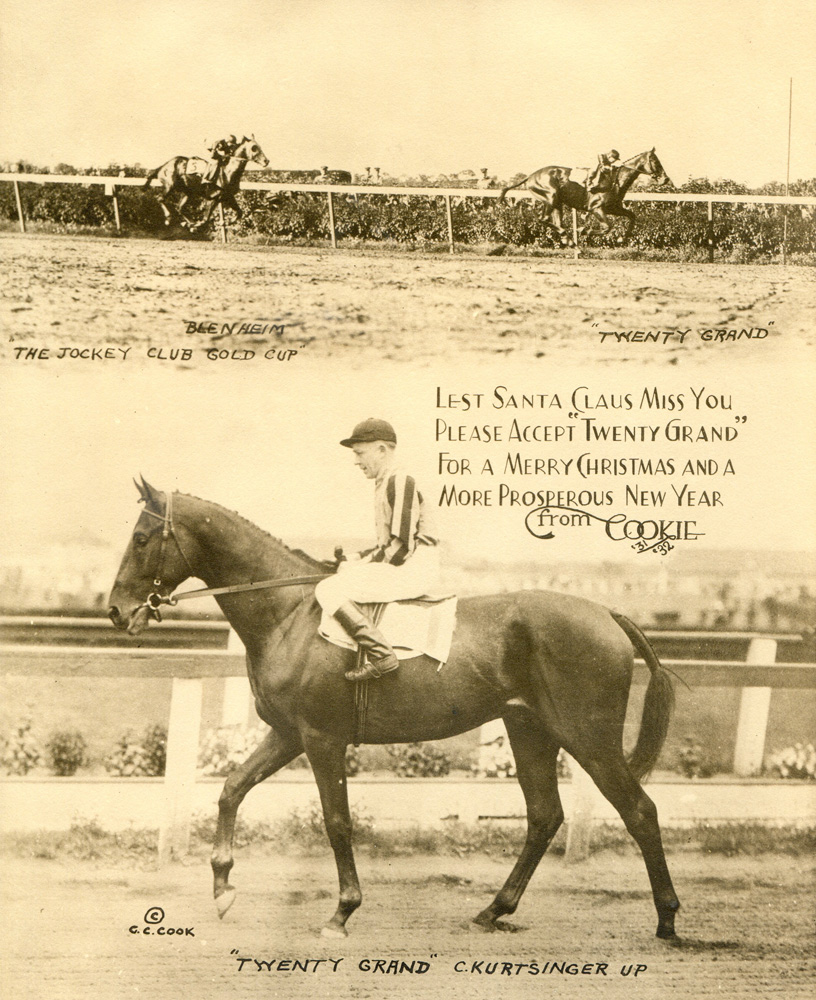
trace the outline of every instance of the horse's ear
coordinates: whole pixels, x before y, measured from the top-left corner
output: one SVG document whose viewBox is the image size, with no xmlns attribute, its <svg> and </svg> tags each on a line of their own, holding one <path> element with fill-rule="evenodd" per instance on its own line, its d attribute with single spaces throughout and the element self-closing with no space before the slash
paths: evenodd
<svg viewBox="0 0 816 1000">
<path fill-rule="evenodd" d="M 133 481 L 138 491 L 140 496 L 140 500 L 146 500 L 147 498 L 144 489 L 140 484 L 134 477 Z"/>
<path fill-rule="evenodd" d="M 142 489 L 143 489 L 142 496 L 146 503 L 154 502 L 153 503 L 158 505 L 159 497 L 159 491 L 152 487 L 141 475 Z"/>
</svg>

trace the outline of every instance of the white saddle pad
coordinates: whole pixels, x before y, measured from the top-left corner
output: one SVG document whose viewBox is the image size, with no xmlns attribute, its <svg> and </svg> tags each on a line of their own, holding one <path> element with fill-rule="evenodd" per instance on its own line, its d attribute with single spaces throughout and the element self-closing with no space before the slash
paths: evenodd
<svg viewBox="0 0 816 1000">
<path fill-rule="evenodd" d="M 210 162 L 202 158 L 192 157 L 187 160 L 185 168 L 185 174 L 204 175 L 209 170 Z"/>
<path fill-rule="evenodd" d="M 405 659 L 424 654 L 444 664 L 448 659 L 456 619 L 457 597 L 449 597 L 429 603 L 419 603 L 412 601 L 388 603 L 378 627 L 394 649 L 398 659 Z M 357 645 L 334 618 L 323 611 L 318 632 L 324 639 L 340 647 L 355 650 Z M 361 605 L 361 610 L 371 619 L 373 605 Z"/>
</svg>

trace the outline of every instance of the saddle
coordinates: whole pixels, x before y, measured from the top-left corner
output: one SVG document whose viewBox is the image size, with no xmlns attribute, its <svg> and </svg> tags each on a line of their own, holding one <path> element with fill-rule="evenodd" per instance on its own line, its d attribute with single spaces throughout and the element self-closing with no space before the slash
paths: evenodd
<svg viewBox="0 0 816 1000">
<path fill-rule="evenodd" d="M 399 660 L 425 655 L 443 664 L 447 661 L 455 627 L 457 600 L 455 596 L 426 596 L 415 599 L 405 600 L 384 604 L 360 604 L 361 611 L 372 621 L 376 621 L 381 633 L 388 640 Z M 350 650 L 357 650 L 357 645 L 334 618 L 323 611 L 318 631 L 323 638 L 335 645 Z"/>
</svg>

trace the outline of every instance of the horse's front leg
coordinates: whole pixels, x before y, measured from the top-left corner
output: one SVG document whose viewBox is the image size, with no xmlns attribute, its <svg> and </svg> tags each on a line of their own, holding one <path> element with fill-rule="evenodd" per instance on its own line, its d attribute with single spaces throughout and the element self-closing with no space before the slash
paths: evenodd
<svg viewBox="0 0 816 1000">
<path fill-rule="evenodd" d="M 318 786 L 326 828 L 330 843 L 335 855 L 339 881 L 339 900 L 337 910 L 321 932 L 323 937 L 338 938 L 347 936 L 346 921 L 361 904 L 362 896 L 352 849 L 352 824 L 349 806 L 345 766 L 346 742 L 314 732 L 311 736 L 304 735 L 304 744 Z"/>
<path fill-rule="evenodd" d="M 214 895 L 219 916 L 223 917 L 235 899 L 235 890 L 229 883 L 229 874 L 233 864 L 233 842 L 235 823 L 238 809 L 246 794 L 256 785 L 277 771 L 304 751 L 297 732 L 284 734 L 270 729 L 259 746 L 246 761 L 227 777 L 219 802 L 219 814 L 211 861 L 214 877 Z"/>
<path fill-rule="evenodd" d="M 231 208 L 235 213 L 238 220 L 242 218 L 244 213 L 233 192 L 226 192 L 222 199 L 222 204 L 227 208 Z M 252 215 L 251 209 L 250 214 Z"/>
<path fill-rule="evenodd" d="M 216 204 L 219 199 L 220 198 L 216 197 L 212 199 L 207 199 L 209 203 L 202 221 L 192 227 L 195 231 L 202 230 L 208 223 L 213 213 Z"/>
<path fill-rule="evenodd" d="M 621 207 L 616 214 L 627 219 L 627 225 L 624 234 L 617 240 L 621 244 L 627 243 L 631 234 L 635 221 L 635 215 L 630 211 L 622 207 Z"/>
</svg>

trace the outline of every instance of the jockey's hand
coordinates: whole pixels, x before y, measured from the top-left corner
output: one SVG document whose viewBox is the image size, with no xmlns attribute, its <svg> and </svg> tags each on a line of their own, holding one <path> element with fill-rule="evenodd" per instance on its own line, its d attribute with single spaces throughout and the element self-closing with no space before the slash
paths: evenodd
<svg viewBox="0 0 816 1000">
<path fill-rule="evenodd" d="M 344 561 L 347 561 L 347 557 L 345 554 L 342 546 L 339 545 L 334 548 L 334 555 L 335 563 L 338 564 Z"/>
</svg>

